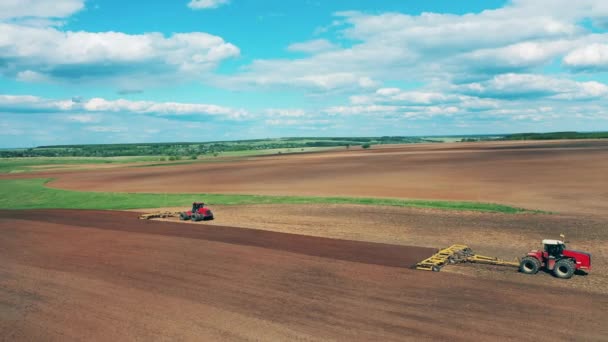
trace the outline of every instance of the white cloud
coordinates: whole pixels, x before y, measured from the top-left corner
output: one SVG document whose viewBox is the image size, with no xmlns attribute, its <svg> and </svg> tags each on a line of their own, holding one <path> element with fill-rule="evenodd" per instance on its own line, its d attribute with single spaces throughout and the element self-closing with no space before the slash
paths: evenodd
<svg viewBox="0 0 608 342">
<path fill-rule="evenodd" d="M 86 114 L 78 114 L 76 115 L 70 115 L 65 118 L 69 121 L 80 123 L 91 123 L 98 122 L 100 121 L 100 117 L 96 115 Z"/>
<path fill-rule="evenodd" d="M 353 26 L 345 31 L 346 35 L 353 39 L 369 41 L 382 39 L 383 44 L 400 44 L 407 43 L 410 49 L 422 51 L 439 50 L 443 52 L 448 51 L 470 51 L 474 49 L 503 46 L 520 42 L 530 39 L 557 37 L 568 37 L 577 33 L 581 30 L 573 23 L 554 18 L 550 14 L 543 16 L 536 13 L 528 13 L 516 7 L 507 7 L 494 10 L 487 10 L 477 14 L 454 15 L 448 14 L 425 13 L 415 16 L 397 13 L 388 13 L 377 15 L 368 15 L 357 12 L 350 12 L 338 13 Z"/>
<path fill-rule="evenodd" d="M 290 126 L 319 125 L 325 125 L 331 123 L 331 121 L 326 119 L 270 119 L 265 121 L 266 125 L 281 126 Z"/>
<path fill-rule="evenodd" d="M 13 111 L 37 112 L 62 111 L 71 110 L 76 103 L 71 100 L 51 100 L 29 95 L 0 95 L 0 110 Z"/>
<path fill-rule="evenodd" d="M 439 92 L 423 91 L 402 91 L 397 88 L 381 88 L 376 91 L 376 97 L 374 101 L 389 101 L 394 103 L 396 102 L 404 104 L 413 104 L 426 105 L 439 103 L 454 102 L 459 100 L 459 97 L 455 95 L 447 95 Z"/>
<path fill-rule="evenodd" d="M 398 106 L 378 105 L 367 105 L 365 106 L 336 106 L 330 107 L 324 110 L 324 112 L 330 115 L 351 115 L 374 114 L 384 114 L 395 113 L 402 108 Z"/>
<path fill-rule="evenodd" d="M 559 58 L 573 49 L 600 41 L 608 42 L 608 34 L 591 34 L 582 23 L 587 19 L 598 20 L 608 16 L 608 6 L 597 0 L 568 1 L 564 0 L 513 1 L 501 8 L 463 15 L 428 13 L 413 15 L 398 13 L 370 14 L 352 11 L 336 13 L 338 19 L 331 26 L 338 29 L 336 36 L 351 40 L 352 46 L 345 48 L 337 47 L 324 38 L 290 45 L 288 50 L 307 52 L 310 56 L 291 60 L 281 59 L 255 60 L 236 75 L 222 76 L 214 79 L 214 84 L 230 88 L 265 87 L 282 87 L 301 88 L 311 91 L 352 91 L 362 87 L 379 86 L 383 81 L 450 82 L 467 82 L 482 78 L 490 78 L 496 74 L 512 72 L 530 72 Z"/>
<path fill-rule="evenodd" d="M 266 114 L 269 116 L 274 117 L 302 117 L 306 116 L 306 112 L 302 109 L 282 109 L 272 108 L 266 110 Z"/>
<path fill-rule="evenodd" d="M 327 51 L 332 50 L 337 48 L 337 46 L 325 39 L 317 39 L 298 43 L 294 43 L 288 46 L 287 50 L 294 52 L 315 53 Z"/>
<path fill-rule="evenodd" d="M 114 112 L 144 114 L 159 115 L 211 115 L 225 117 L 231 119 L 240 119 L 250 115 L 246 110 L 207 104 L 168 102 L 138 101 L 133 101 L 121 99 L 115 100 L 108 100 L 101 98 L 93 98 L 85 101 L 77 100 L 56 100 L 46 99 L 34 96 L 24 95 L 0 95 L 0 111 L 41 113 L 39 112 L 72 112 L 77 111 L 81 112 L 110 113 Z M 75 121 L 82 122 L 93 118 L 92 116 L 74 115 L 70 117 Z"/>
<path fill-rule="evenodd" d="M 244 110 L 236 109 L 214 105 L 206 104 L 181 103 L 173 102 L 134 101 L 121 99 L 117 100 L 106 100 L 102 98 L 93 98 L 83 103 L 83 108 L 88 111 L 97 112 L 129 112 L 147 114 L 170 115 L 200 114 L 217 115 L 221 115 L 232 118 L 240 118 L 249 114 Z"/>
<path fill-rule="evenodd" d="M 566 66 L 578 69 L 591 69 L 608 70 L 608 44 L 600 44 L 596 43 L 587 46 L 581 47 L 569 53 L 565 56 L 563 61 Z"/>
<path fill-rule="evenodd" d="M 324 112 L 330 115 L 363 116 L 372 116 L 376 118 L 386 118 L 393 117 L 409 119 L 428 118 L 435 116 L 450 116 L 463 111 L 459 107 L 452 105 L 409 106 L 405 105 L 389 105 L 371 104 L 369 105 L 335 106 L 325 109 Z"/>
<path fill-rule="evenodd" d="M 414 107 L 418 111 L 433 107 L 441 108 L 444 113 L 445 109 L 452 105 L 456 105 L 473 110 L 477 110 L 485 108 L 493 108 L 496 104 L 491 100 L 477 98 L 468 95 L 449 93 L 437 91 L 419 91 L 403 90 L 399 88 L 379 88 L 374 94 L 350 96 L 350 101 L 354 106 L 369 105 L 399 106 L 402 108 L 409 108 L 411 111 Z M 454 112 L 451 109 L 447 112 Z"/>
<path fill-rule="evenodd" d="M 115 133 L 124 132 L 128 130 L 127 128 L 118 126 L 88 126 L 84 127 L 84 130 L 95 132 L 108 133 Z"/>
<path fill-rule="evenodd" d="M 509 45 L 502 47 L 476 50 L 462 56 L 462 63 L 466 63 L 474 69 L 483 70 L 522 69 L 538 66 L 547 63 L 557 56 L 564 53 L 574 45 L 580 43 L 575 40 L 559 40 L 555 41 L 528 41 Z"/>
<path fill-rule="evenodd" d="M 562 100 L 584 100 L 605 97 L 608 95 L 608 85 L 593 81 L 585 82 L 579 82 L 567 79 L 549 77 L 549 76 L 530 74 L 518 74 L 510 73 L 508 74 L 498 75 L 487 81 L 463 85 L 458 88 L 461 91 L 483 97 L 515 99 L 529 99 L 548 98 Z"/>
<path fill-rule="evenodd" d="M 28 17 L 50 18 L 54 17 L 61 18 L 67 17 L 75 13 L 84 8 L 84 0 L 8 0 L 2 0 L 0 3 L 0 19 Z"/>
<path fill-rule="evenodd" d="M 188 7 L 195 10 L 210 9 L 212 9 L 217 8 L 224 5 L 229 4 L 230 0 L 192 0 L 188 3 Z"/>
<path fill-rule="evenodd" d="M 49 78 L 43 74 L 35 71 L 29 70 L 25 70 L 17 73 L 16 78 L 17 81 L 24 82 L 44 82 L 49 80 Z"/>
<path fill-rule="evenodd" d="M 160 33 L 150 33 L 134 35 L 117 32 L 103 32 L 95 33 L 79 31 L 60 31 L 54 28 L 40 28 L 0 23 L 0 59 L 7 59 L 13 61 L 0 69 L 5 74 L 26 72 L 32 75 L 42 75 L 62 79 L 102 78 L 141 72 L 149 73 L 175 73 L 190 74 L 212 69 L 221 61 L 239 55 L 239 48 L 214 35 L 199 32 L 174 34 L 167 37 Z"/>
</svg>

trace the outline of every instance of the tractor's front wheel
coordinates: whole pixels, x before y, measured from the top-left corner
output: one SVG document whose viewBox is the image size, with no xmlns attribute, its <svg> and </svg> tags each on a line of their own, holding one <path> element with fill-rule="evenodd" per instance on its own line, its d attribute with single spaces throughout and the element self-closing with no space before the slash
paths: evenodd
<svg viewBox="0 0 608 342">
<path fill-rule="evenodd" d="M 525 274 L 536 274 L 539 270 L 541 266 L 541 262 L 537 259 L 533 257 L 529 256 L 528 257 L 524 257 L 521 261 L 520 266 L 520 271 Z"/>
<path fill-rule="evenodd" d="M 557 261 L 554 268 L 553 272 L 556 277 L 564 279 L 568 279 L 572 277 L 575 271 L 575 266 L 573 262 L 571 260 L 567 259 L 562 259 L 558 261 Z"/>
</svg>

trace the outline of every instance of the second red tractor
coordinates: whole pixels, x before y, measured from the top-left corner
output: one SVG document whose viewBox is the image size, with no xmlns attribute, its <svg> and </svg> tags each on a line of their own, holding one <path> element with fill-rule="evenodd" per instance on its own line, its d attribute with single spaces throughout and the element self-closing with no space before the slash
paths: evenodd
<svg viewBox="0 0 608 342">
<path fill-rule="evenodd" d="M 194 202 L 192 205 L 192 209 L 186 212 L 182 212 L 179 214 L 180 220 L 189 220 L 196 221 L 209 220 L 213 220 L 214 218 L 212 211 L 209 208 L 205 207 L 205 203 L 201 202 Z"/>
<path fill-rule="evenodd" d="M 543 250 L 532 250 L 520 261 L 520 272 L 527 274 L 535 274 L 542 269 L 552 272 L 558 278 L 568 279 L 572 277 L 575 272 L 580 270 L 588 272 L 591 268 L 591 254 L 584 252 L 567 249 L 565 243 L 560 240 L 546 239 L 542 241 L 544 248 Z"/>
</svg>

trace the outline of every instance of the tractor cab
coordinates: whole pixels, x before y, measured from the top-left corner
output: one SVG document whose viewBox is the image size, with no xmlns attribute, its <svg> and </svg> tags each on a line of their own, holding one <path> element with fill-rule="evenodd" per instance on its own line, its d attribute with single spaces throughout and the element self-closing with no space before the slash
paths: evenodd
<svg viewBox="0 0 608 342">
<path fill-rule="evenodd" d="M 563 255 L 563 251 L 567 248 L 563 241 L 559 240 L 545 239 L 542 242 L 544 249 L 544 250 L 547 254 L 548 257 L 552 257 L 557 258 L 561 257 Z"/>
<path fill-rule="evenodd" d="M 205 203 L 201 202 L 195 202 L 192 204 L 192 208 L 191 212 L 194 213 L 198 212 L 201 207 L 202 209 L 205 205 Z"/>
</svg>

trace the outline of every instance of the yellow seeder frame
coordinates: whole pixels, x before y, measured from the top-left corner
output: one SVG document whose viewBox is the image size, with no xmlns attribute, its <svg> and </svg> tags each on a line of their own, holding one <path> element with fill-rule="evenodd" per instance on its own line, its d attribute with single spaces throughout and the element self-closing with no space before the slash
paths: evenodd
<svg viewBox="0 0 608 342">
<path fill-rule="evenodd" d="M 443 267 L 448 264 L 463 263 L 463 262 L 480 263 L 495 265 L 519 267 L 519 261 L 507 261 L 495 257 L 491 257 L 474 254 L 468 246 L 459 244 L 456 244 L 440 250 L 430 257 L 420 262 L 416 265 L 416 269 L 432 271 L 438 272 Z"/>
<path fill-rule="evenodd" d="M 143 214 L 139 216 L 139 219 L 146 220 L 152 219 L 155 218 L 162 218 L 175 217 L 179 216 L 180 212 L 157 212 L 153 213 Z"/>
</svg>

